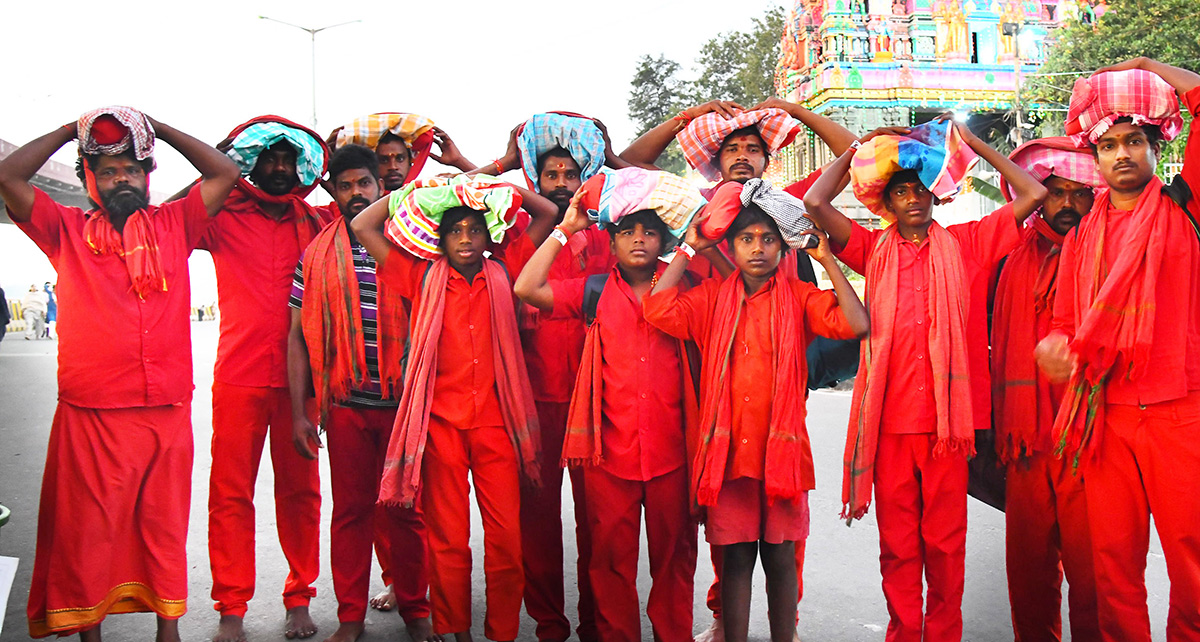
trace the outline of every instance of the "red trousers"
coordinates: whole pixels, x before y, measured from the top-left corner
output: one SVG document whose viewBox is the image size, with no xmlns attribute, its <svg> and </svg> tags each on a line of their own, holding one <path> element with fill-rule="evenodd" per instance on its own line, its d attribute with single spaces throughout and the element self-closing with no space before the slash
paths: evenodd
<svg viewBox="0 0 1200 642">
<path fill-rule="evenodd" d="M 536 635 L 538 640 L 566 641 L 570 635 L 570 623 L 565 614 L 562 497 L 563 468 L 560 463 L 569 403 L 536 402 L 541 430 L 541 458 L 540 467 L 542 487 L 537 489 L 527 485 L 522 485 L 520 518 L 523 551 L 537 551 L 537 555 L 524 555 L 525 588 L 524 601 L 529 616 L 537 622 Z M 595 608 L 591 582 L 587 580 L 592 545 L 584 489 L 584 476 L 581 469 L 570 469 L 576 528 L 579 626 L 576 631 L 581 642 L 593 642 L 598 639 L 594 612 Z"/>
<path fill-rule="evenodd" d="M 697 550 L 697 528 L 689 513 L 688 476 L 685 467 L 643 482 L 617 478 L 599 467 L 584 468 L 586 500 L 593 545 L 589 575 L 595 596 L 596 621 L 600 640 L 607 642 L 641 642 L 641 610 L 637 588 L 639 546 L 644 505 L 650 574 L 652 579 L 646 610 L 652 626 L 654 641 L 690 642 L 692 638 L 693 614 L 692 603 Z"/>
<path fill-rule="evenodd" d="M 319 572 L 320 491 L 317 461 L 301 457 L 293 445 L 291 407 L 287 389 L 238 386 L 217 382 L 213 386 L 212 466 L 209 495 L 209 551 L 213 582 L 212 597 L 216 602 L 214 608 L 223 615 L 244 616 L 256 585 L 254 489 L 263 449 L 269 435 L 271 458 L 273 467 L 276 526 L 281 547 L 289 566 L 282 599 L 286 609 L 307 605 L 316 592 L 312 585 Z"/>
<path fill-rule="evenodd" d="M 68 635 L 95 627 L 107 614 L 152 611 L 163 618 L 178 618 L 185 613 L 188 585 L 186 552 L 193 455 L 190 402 L 174 406 L 118 409 L 90 409 L 59 402 L 51 429 L 39 509 L 35 558 L 27 612 L 30 636 Z"/>
<path fill-rule="evenodd" d="M 377 505 L 384 460 L 396 413 L 396 408 L 352 408 L 335 406 L 330 409 L 326 430 L 333 504 L 330 533 L 330 563 L 340 622 L 363 622 L 366 616 L 370 579 L 372 542 L 377 533 L 385 533 L 389 543 L 390 565 L 396 576 L 394 586 L 398 612 L 406 621 L 430 616 L 426 559 L 425 525 L 419 506 L 410 509 Z"/>
<path fill-rule="evenodd" d="M 422 474 L 422 499 L 428 531 L 430 574 L 430 594 L 434 630 L 438 635 L 466 631 L 471 628 L 471 580 L 470 517 L 468 472 L 473 480 L 484 531 L 484 564 L 486 607 L 484 630 L 486 638 L 493 640 L 515 640 L 518 634 L 524 581 L 519 517 L 520 485 L 518 461 L 505 427 L 495 426 L 459 430 L 431 416 L 429 424 Z"/>
<path fill-rule="evenodd" d="M 1088 642 L 1100 639 L 1087 505 L 1082 477 L 1075 474 L 1069 461 L 1049 454 L 1038 454 L 1008 464 L 1006 481 L 1006 563 L 1015 642 L 1057 641 L 1061 639 L 1061 587 L 1064 571 L 1069 585 L 1068 597 L 1071 637 L 1074 642 Z"/>
<path fill-rule="evenodd" d="M 1125 642 L 1148 642 L 1151 638 L 1144 573 L 1148 551 L 1151 513 L 1163 548 L 1170 584 L 1166 639 L 1171 642 L 1200 640 L 1200 391 L 1182 399 L 1145 406 L 1109 404 L 1095 460 L 1087 464 L 1084 476 L 1093 545 L 1097 593 L 1102 639 Z"/>
<path fill-rule="evenodd" d="M 720 582 L 723 571 L 723 546 L 717 545 L 710 545 L 710 552 L 714 573 L 714 580 L 708 591 L 706 601 L 708 608 L 712 611 L 714 619 L 721 618 L 722 611 Z M 803 572 L 806 540 L 799 540 L 794 542 L 796 562 L 796 575 L 799 592 L 797 603 L 801 602 L 803 595 Z"/>
<path fill-rule="evenodd" d="M 960 456 L 934 457 L 932 453 L 936 438 L 934 434 L 880 434 L 875 464 L 874 490 L 877 519 L 880 535 L 882 585 L 890 618 L 886 636 L 887 642 L 961 642 L 963 627 L 961 605 L 964 586 L 968 475 L 966 459 Z M 922 575 L 928 588 L 923 611 L 923 592 Z"/>
</svg>

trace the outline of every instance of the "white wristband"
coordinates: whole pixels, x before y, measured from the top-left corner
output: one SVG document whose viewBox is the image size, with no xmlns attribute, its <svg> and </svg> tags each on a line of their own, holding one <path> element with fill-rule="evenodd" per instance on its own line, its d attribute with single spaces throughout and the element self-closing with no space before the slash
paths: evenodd
<svg viewBox="0 0 1200 642">
<path fill-rule="evenodd" d="M 860 141 L 856 139 L 849 145 L 849 149 L 854 150 L 858 150 L 861 146 L 862 145 L 861 141 Z"/>
<path fill-rule="evenodd" d="M 686 256 L 690 260 L 695 258 L 696 250 L 687 243 L 685 242 L 680 244 L 677 248 L 677 250 Z"/>
<path fill-rule="evenodd" d="M 555 227 L 549 236 L 553 239 L 559 242 L 564 247 L 567 245 L 569 240 L 567 236 L 562 230 L 557 227 Z"/>
</svg>

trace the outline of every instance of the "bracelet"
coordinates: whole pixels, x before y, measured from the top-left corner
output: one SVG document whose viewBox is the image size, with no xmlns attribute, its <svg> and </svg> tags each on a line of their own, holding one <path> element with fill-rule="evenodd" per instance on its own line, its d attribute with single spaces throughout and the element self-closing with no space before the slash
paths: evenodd
<svg viewBox="0 0 1200 642">
<path fill-rule="evenodd" d="M 686 256 L 690 260 L 695 258 L 696 250 L 686 242 L 684 242 L 677 246 L 677 250 Z"/>
<path fill-rule="evenodd" d="M 492 163 L 495 167 L 497 171 L 497 176 L 504 173 L 504 169 L 499 160 L 500 159 L 492 160 Z"/>
<path fill-rule="evenodd" d="M 849 149 L 854 150 L 858 150 L 861 146 L 862 145 L 861 141 L 860 141 L 856 139 L 849 145 Z"/>
<path fill-rule="evenodd" d="M 550 234 L 549 238 L 553 239 L 565 247 L 569 241 L 569 237 L 561 227 L 562 226 L 556 226 Z"/>
<path fill-rule="evenodd" d="M 692 119 L 692 117 L 688 116 L 686 110 L 681 110 L 674 118 L 674 120 L 678 120 L 684 123 L 689 123 Z"/>
</svg>

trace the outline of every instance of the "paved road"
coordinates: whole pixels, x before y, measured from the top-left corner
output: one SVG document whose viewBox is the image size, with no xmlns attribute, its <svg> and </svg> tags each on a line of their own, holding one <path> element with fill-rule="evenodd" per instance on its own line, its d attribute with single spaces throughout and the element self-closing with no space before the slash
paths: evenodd
<svg viewBox="0 0 1200 642">
<path fill-rule="evenodd" d="M 806 594 L 800 608 L 800 635 L 806 640 L 881 641 L 887 620 L 878 571 L 878 537 L 873 514 L 848 529 L 837 517 L 840 507 L 840 464 L 849 404 L 849 393 L 817 392 L 809 400 L 809 419 L 819 488 L 811 494 L 812 525 L 805 576 Z M 55 352 L 53 342 L 29 342 L 10 334 L 0 345 L 0 502 L 14 510 L 11 522 L 0 531 L 0 555 L 20 557 L 20 568 L 4 620 L 3 640 L 27 640 L 24 612 L 33 557 L 37 504 L 48 434 L 55 405 Z M 216 344 L 216 323 L 193 323 L 197 391 L 193 407 L 196 452 L 189 544 L 190 574 L 190 612 L 180 621 L 185 640 L 199 642 L 210 638 L 217 618 L 207 594 L 210 587 L 206 542 L 212 368 Z M 1003 515 L 971 499 L 964 608 L 966 641 L 1012 640 L 1003 563 Z M 282 639 L 283 608 L 279 598 L 286 569 L 276 540 L 270 465 L 263 464 L 258 485 L 258 597 L 251 604 L 246 624 L 251 641 Z M 323 504 L 322 573 L 311 609 L 324 634 L 336 629 L 336 608 L 328 571 L 328 525 L 330 501 Z M 1148 572 L 1154 639 L 1163 640 L 1168 585 L 1160 548 L 1154 539 Z M 140 614 L 113 616 L 105 627 L 108 640 L 152 640 L 153 617 Z M 697 631 L 710 623 L 703 596 L 712 577 L 707 548 L 701 544 L 694 605 Z M 403 639 L 398 615 L 371 612 L 363 642 Z M 751 640 L 768 640 L 762 572 L 757 571 Z M 482 640 L 482 592 L 475 604 L 475 639 Z M 472 522 L 472 544 L 475 551 L 483 550 L 477 513 Z M 643 552 L 640 589 L 644 601 L 650 582 Z M 521 640 L 534 640 L 532 622 L 524 619 Z M 324 497 L 329 498 L 327 460 L 322 459 Z M 483 587 L 481 559 L 476 557 L 475 586 Z M 568 584 L 576 581 L 572 565 L 566 569 Z M 568 546 L 574 547 L 568 510 Z M 643 623 L 644 639 L 651 640 L 648 622 Z M 564 506 L 570 506 L 570 492 L 565 491 Z"/>
</svg>

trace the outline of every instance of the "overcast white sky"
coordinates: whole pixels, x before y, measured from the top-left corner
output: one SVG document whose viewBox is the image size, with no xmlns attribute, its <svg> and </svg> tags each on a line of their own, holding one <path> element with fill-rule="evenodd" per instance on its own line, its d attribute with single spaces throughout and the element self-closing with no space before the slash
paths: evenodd
<svg viewBox="0 0 1200 642">
<path fill-rule="evenodd" d="M 363 21 L 317 34 L 318 127 L 322 135 L 361 114 L 379 111 L 409 111 L 426 115 L 449 132 L 469 159 L 481 164 L 502 154 L 510 127 L 537 112 L 568 109 L 604 120 L 618 148 L 632 140 L 634 130 L 625 113 L 630 81 L 639 55 L 663 53 L 680 62 L 688 75 L 701 44 L 722 31 L 746 29 L 771 6 L 789 6 L 787 0 L 703 0 L 509 1 L 446 0 L 432 2 L 353 0 L 317 3 L 276 0 L 214 0 L 202 3 L 158 2 L 5 2 L 0 10 L 0 60 L 5 61 L 0 96 L 0 138 L 21 144 L 71 120 L 87 109 L 109 104 L 129 104 L 206 141 L 217 142 L 234 126 L 258 114 L 276 113 L 307 125 L 311 119 L 310 36 L 299 30 L 257 18 L 261 15 L 312 28 L 358 19 Z M 0 283 L 10 295 L 54 277 L 47 262 L 15 227 L 0 224 Z M 153 191 L 170 193 L 193 177 L 189 164 L 163 144 L 158 147 L 159 168 L 150 182 Z M 195 302 L 215 299 L 205 252 L 193 259 Z M 62 151 L 55 159 L 73 163 L 74 147 Z M 424 173 L 435 173 L 439 166 L 431 161 Z"/>
</svg>

